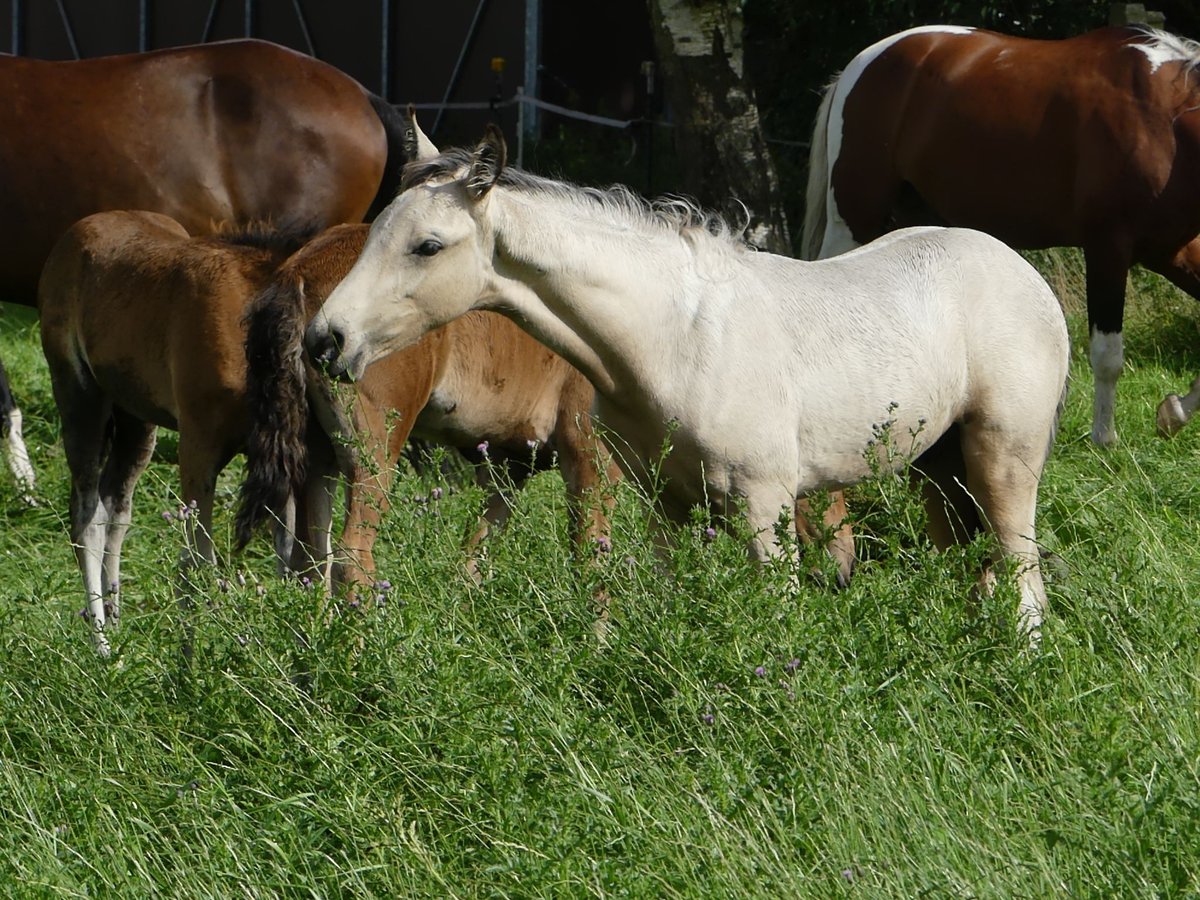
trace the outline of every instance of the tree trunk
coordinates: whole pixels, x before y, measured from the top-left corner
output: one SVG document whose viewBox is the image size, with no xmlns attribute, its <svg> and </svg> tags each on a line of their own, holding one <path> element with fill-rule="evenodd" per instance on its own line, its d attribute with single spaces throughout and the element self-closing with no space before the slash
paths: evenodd
<svg viewBox="0 0 1200 900">
<path fill-rule="evenodd" d="M 745 238 L 763 250 L 790 255 L 791 247 L 785 215 L 779 196 L 778 178 L 762 132 L 757 105 L 744 73 L 742 0 L 647 0 L 668 98 L 675 116 L 675 141 L 686 190 L 706 206 L 721 211 L 734 223 L 744 220 L 747 210 L 750 219 Z"/>
</svg>

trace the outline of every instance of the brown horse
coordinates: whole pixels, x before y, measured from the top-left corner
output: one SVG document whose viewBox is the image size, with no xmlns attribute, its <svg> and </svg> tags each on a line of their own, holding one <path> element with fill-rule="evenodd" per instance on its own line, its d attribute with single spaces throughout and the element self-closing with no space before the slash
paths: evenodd
<svg viewBox="0 0 1200 900">
<path fill-rule="evenodd" d="M 310 532 L 297 546 L 306 545 L 327 577 L 330 488 L 338 472 L 345 476 L 348 499 L 340 551 L 347 583 L 363 584 L 375 573 L 372 549 L 397 460 L 411 434 L 456 449 L 475 466 L 478 480 L 489 492 L 487 506 L 467 544 L 472 551 L 468 569 L 477 577 L 475 553 L 491 529 L 503 523 L 511 511 L 507 485 L 521 486 L 531 474 L 559 466 L 566 484 L 574 540 L 584 558 L 609 546 L 603 486 L 621 475 L 594 434 L 589 413 L 594 390 L 581 374 L 499 314 L 474 313 L 371 365 L 354 387 L 349 403 L 302 358 L 301 343 L 306 325 L 359 257 L 370 227 L 344 224 L 319 235 L 288 260 L 248 313 L 247 347 L 251 431 L 247 446 L 247 473 L 238 520 L 238 540 L 243 546 L 270 509 L 283 509 L 289 496 L 304 496 Z M 310 404 L 321 427 L 317 434 L 308 420 Z"/>
<path fill-rule="evenodd" d="M 240 236 L 191 238 L 178 222 L 158 213 L 115 211 L 90 215 L 68 230 L 50 253 L 40 283 L 41 336 L 62 426 L 64 448 L 71 476 L 71 538 L 84 581 L 88 615 L 97 651 L 109 653 L 107 630 L 117 625 L 120 613 L 120 553 L 130 523 L 132 494 L 154 448 L 157 426 L 178 429 L 182 508 L 187 542 L 180 564 L 184 568 L 215 560 L 211 528 L 216 476 L 244 443 L 247 426 L 242 318 L 247 304 L 268 282 L 276 267 L 303 242 L 299 237 L 252 231 Z"/>
<path fill-rule="evenodd" d="M 807 258 L 830 257 L 906 224 L 943 223 L 985 230 L 1015 247 L 1080 246 L 1086 259 L 1091 362 L 1096 384 L 1092 436 L 1098 444 L 1113 444 L 1115 388 L 1123 363 L 1122 326 L 1127 274 L 1133 263 L 1141 263 L 1200 299 L 1200 45 L 1169 34 L 1145 29 L 1108 28 L 1060 41 L 1029 40 L 960 27 L 930 26 L 887 37 L 859 54 L 826 91 L 813 134 L 803 252 Z"/>
<path fill-rule="evenodd" d="M 303 238 L 262 229 L 224 236 L 190 237 L 176 221 L 157 213 L 117 211 L 90 215 L 67 231 L 48 258 L 39 287 L 42 335 L 71 475 L 71 537 L 83 578 L 94 644 L 105 655 L 120 614 L 120 554 L 131 519 L 132 494 L 155 445 L 156 426 L 178 429 L 184 546 L 181 569 L 216 562 L 211 521 L 216 478 L 228 461 L 249 444 L 253 474 L 266 447 L 283 445 L 308 418 L 306 390 L 316 399 L 319 417 L 347 441 L 332 441 L 321 428 L 308 429 L 298 468 L 291 468 L 287 491 L 264 512 L 277 518 L 276 549 L 281 560 L 297 566 L 310 554 L 323 564 L 330 555 L 331 488 L 340 463 L 350 477 L 345 543 L 352 582 L 368 580 L 374 569 L 371 551 L 392 468 L 420 409 L 427 435 L 449 441 L 477 460 L 486 451 L 492 470 L 509 472 L 516 484 L 557 455 L 574 502 L 592 495 L 608 463 L 590 431 L 591 386 L 563 362 L 500 317 L 491 314 L 378 363 L 358 387 L 348 420 L 321 378 L 308 385 L 298 359 L 308 303 L 313 310 L 355 261 L 369 226 L 340 225 L 298 250 Z M 601 546 L 607 525 L 603 503 L 572 503 L 579 540 Z M 472 544 L 508 515 L 507 499 L 496 489 Z M 262 295 L 248 326 L 252 345 L 267 340 L 265 353 L 254 352 L 253 402 L 247 397 L 247 306 Z M 293 547 L 296 496 L 305 501 L 301 534 L 313 549 Z M 351 451 L 354 445 L 368 448 L 374 461 Z M 290 406 L 277 388 L 293 387 Z"/>
<path fill-rule="evenodd" d="M 382 206 L 395 192 L 389 160 L 389 144 L 396 145 L 398 116 L 350 77 L 317 60 L 267 42 L 244 40 L 69 62 L 52 62 L 0 55 L 0 247 L 0 300 L 34 305 L 39 275 L 52 246 L 73 223 L 94 212 L 113 209 L 141 209 L 168 214 L 192 235 L 211 233 L 218 224 L 267 221 L 284 230 L 315 230 L 364 218 L 378 194 Z M 7 422 L 15 406 L 0 389 L 0 416 Z M 16 470 L 19 451 L 14 446 L 10 459 Z M 24 481 L 32 477 L 32 469 L 16 473 Z"/>
</svg>

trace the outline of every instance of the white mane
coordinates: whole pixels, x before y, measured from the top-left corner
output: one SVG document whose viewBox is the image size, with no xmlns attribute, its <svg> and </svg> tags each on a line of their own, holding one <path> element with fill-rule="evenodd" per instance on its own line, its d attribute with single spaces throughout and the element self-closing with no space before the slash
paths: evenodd
<svg viewBox="0 0 1200 900">
<path fill-rule="evenodd" d="M 507 167 L 502 170 L 498 184 L 521 193 L 567 202 L 590 218 L 600 216 L 617 225 L 677 234 L 689 241 L 711 239 L 730 248 L 745 250 L 754 249 L 743 239 L 749 217 L 736 229 L 721 215 L 704 209 L 692 199 L 675 195 L 665 195 L 649 201 L 624 185 L 615 185 L 605 189 L 581 186 Z M 469 150 L 454 148 L 433 159 L 411 163 L 405 167 L 401 190 L 433 180 L 460 180 L 466 177 L 471 158 Z"/>
<path fill-rule="evenodd" d="M 1137 28 L 1139 40 L 1129 45 L 1143 53 L 1149 59 L 1152 74 L 1164 63 L 1174 61 L 1183 62 L 1188 72 L 1200 71 L 1200 43 L 1165 31 L 1142 26 Z"/>
</svg>

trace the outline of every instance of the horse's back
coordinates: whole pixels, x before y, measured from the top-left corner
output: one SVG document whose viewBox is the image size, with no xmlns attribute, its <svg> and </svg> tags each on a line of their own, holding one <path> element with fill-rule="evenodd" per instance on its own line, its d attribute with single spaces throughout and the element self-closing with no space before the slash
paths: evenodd
<svg viewBox="0 0 1200 900">
<path fill-rule="evenodd" d="M 273 266 L 271 251 L 230 241 L 191 237 L 179 223 L 162 214 L 145 211 L 112 211 L 90 215 L 71 226 L 50 251 L 40 282 L 38 296 L 43 344 L 51 369 L 67 367 L 94 383 L 118 404 L 143 420 L 174 429 L 189 412 L 202 419 L 206 410 L 233 410 L 231 428 L 240 428 L 245 366 L 241 320 L 245 308 Z"/>
<path fill-rule="evenodd" d="M 1161 185 L 1169 175 L 1169 159 L 1144 157 L 1147 130 L 1171 128 L 1167 111 L 1180 89 L 1153 75 L 1148 58 L 1136 50 L 1137 34 L 1126 29 L 1105 29 L 1061 41 L 1032 40 L 966 29 L 919 29 L 892 37 L 851 64 L 838 86 L 842 102 L 828 128 L 837 153 L 828 166 L 837 210 L 860 243 L 894 226 L 929 221 L 982 229 L 1020 247 L 1080 243 L 1082 228 L 1113 206 L 1112 191 L 1135 173 L 1126 170 L 1131 159 L 1144 168 L 1135 175 Z"/>
<path fill-rule="evenodd" d="M 0 58 L 0 186 L 0 237 L 7 247 L 0 259 L 0 297 L 29 303 L 40 266 L 54 242 L 71 223 L 99 209 L 154 209 L 176 219 L 193 234 L 209 232 L 219 223 L 269 219 L 282 228 L 317 227 L 360 219 L 370 205 L 381 177 L 387 150 L 382 126 L 362 86 L 334 68 L 276 45 L 257 41 L 240 41 L 73 62 L 50 62 L 13 58 Z"/>
<path fill-rule="evenodd" d="M 780 354 L 773 353 L 763 331 L 780 335 L 779 342 L 793 342 L 785 380 L 798 386 L 795 408 L 802 458 L 836 460 L 849 472 L 862 463 L 861 454 L 874 428 L 890 420 L 901 437 L 920 434 L 919 444 L 938 437 L 955 422 L 971 416 L 1019 418 L 1017 407 L 1004 398 L 1018 395 L 1053 412 L 1065 381 L 1068 353 L 1066 325 L 1054 293 L 1024 258 L 998 240 L 974 230 L 920 227 L 895 231 L 848 253 L 815 263 L 777 262 L 781 275 L 802 286 L 787 314 L 794 320 L 770 329 L 753 328 L 746 346 L 752 349 L 762 384 L 779 378 Z"/>
</svg>

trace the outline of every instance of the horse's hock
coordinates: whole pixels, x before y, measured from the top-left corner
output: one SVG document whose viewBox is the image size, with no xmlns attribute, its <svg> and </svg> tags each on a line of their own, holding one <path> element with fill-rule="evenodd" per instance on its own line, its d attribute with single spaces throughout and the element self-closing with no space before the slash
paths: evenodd
<svg viewBox="0 0 1200 900">
<path fill-rule="evenodd" d="M 1163 29 L 1165 25 L 1165 13 L 1146 9 L 1144 4 L 1138 3 L 1111 3 L 1109 10 L 1109 24 L 1113 26 L 1134 25 L 1144 25 L 1157 29 Z"/>
</svg>

